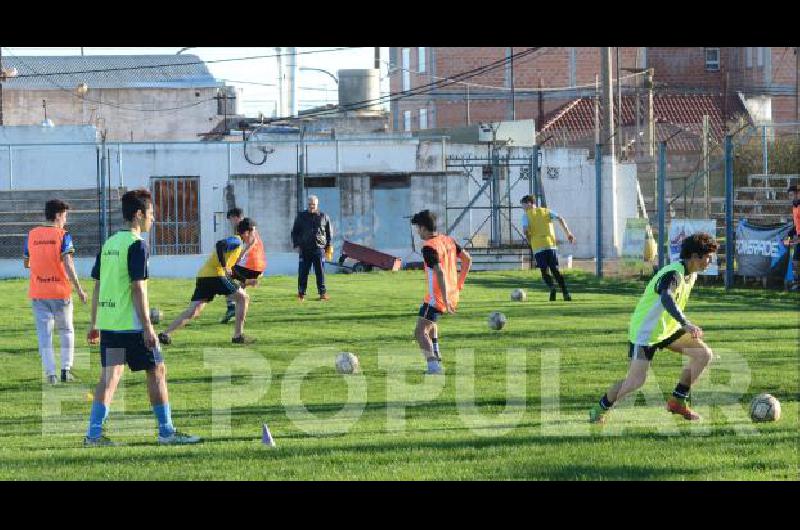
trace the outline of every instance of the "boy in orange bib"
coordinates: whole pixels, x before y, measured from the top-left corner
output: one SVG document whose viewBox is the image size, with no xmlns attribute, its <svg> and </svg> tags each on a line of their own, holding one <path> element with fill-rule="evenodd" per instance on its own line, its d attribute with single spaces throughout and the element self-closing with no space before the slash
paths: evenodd
<svg viewBox="0 0 800 530">
<path fill-rule="evenodd" d="M 470 255 L 456 243 L 453 238 L 436 232 L 436 216 L 428 210 L 423 210 L 412 217 L 411 224 L 417 227 L 420 238 L 424 241 L 422 250 L 427 287 L 427 292 L 420 308 L 415 334 L 416 338 L 428 365 L 427 374 L 435 375 L 443 373 L 439 348 L 437 320 L 442 313 L 455 313 L 459 299 L 459 294 L 462 289 L 472 261 Z M 461 269 L 459 274 L 456 264 L 457 259 L 461 261 Z"/>
<path fill-rule="evenodd" d="M 83 304 L 87 303 L 87 296 L 81 286 L 75 270 L 72 256 L 74 248 L 71 236 L 64 228 L 67 221 L 69 205 L 61 200 L 54 199 L 47 202 L 45 206 L 45 215 L 47 223 L 31 230 L 25 240 L 23 252 L 25 267 L 31 269 L 28 296 L 31 301 L 38 337 L 39 349 L 48 383 L 57 384 L 55 359 L 53 347 L 53 334 L 54 328 L 58 330 L 60 337 L 61 359 L 61 382 L 71 382 L 75 380 L 71 372 L 74 354 L 74 341 L 73 308 L 71 298 L 73 284 Z"/>
</svg>

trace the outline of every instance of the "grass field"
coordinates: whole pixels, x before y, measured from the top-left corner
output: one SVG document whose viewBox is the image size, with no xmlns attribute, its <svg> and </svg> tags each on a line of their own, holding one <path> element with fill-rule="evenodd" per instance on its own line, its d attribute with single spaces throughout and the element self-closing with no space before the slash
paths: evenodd
<svg viewBox="0 0 800 530">
<path fill-rule="evenodd" d="M 165 349 L 174 422 L 180 430 L 205 437 L 203 443 L 192 447 L 158 447 L 155 424 L 147 402 L 143 373 L 125 373 L 123 403 L 113 404 L 107 434 L 126 447 L 85 449 L 81 445 L 89 410 L 86 393 L 99 376 L 99 353 L 84 346 L 89 309 L 78 304 L 75 311 L 79 385 L 43 386 L 25 279 L 0 281 L 2 336 L 0 344 L 0 480 L 18 479 L 369 480 L 463 479 L 524 480 L 798 480 L 799 323 L 798 296 L 783 293 L 696 287 L 686 314 L 703 329 L 718 358 L 694 390 L 695 405 L 705 420 L 693 425 L 664 411 L 663 404 L 676 382 L 683 361 L 674 352 L 658 352 L 646 391 L 613 412 L 606 427 L 589 426 L 586 413 L 611 382 L 623 377 L 626 366 L 628 319 L 644 285 L 640 282 L 598 281 L 591 276 L 569 271 L 574 301 L 549 303 L 536 274 L 521 272 L 474 273 L 469 279 L 457 314 L 443 319 L 440 331 L 446 378 L 423 376 L 424 363 L 411 338 L 424 285 L 421 271 L 328 276 L 331 302 L 294 301 L 295 277 L 269 277 L 254 291 L 246 332 L 259 340 L 243 349 L 230 344 L 232 325 L 217 324 L 225 305 L 217 298 L 197 321 L 174 335 L 174 344 Z M 151 280 L 151 303 L 166 313 L 159 331 L 185 307 L 193 288 L 193 280 Z M 782 402 L 783 418 L 772 424 L 753 424 L 746 418 L 747 403 L 759 392 L 770 392 Z M 332 363 L 337 351 L 352 351 L 359 356 L 364 376 L 339 376 Z M 485 317 L 495 309 L 509 316 L 505 330 L 489 332 Z M 268 423 L 278 447 L 269 448 L 261 444 L 261 424 Z M 527 303 L 510 302 L 508 293 L 517 286 L 529 289 Z M 230 430 L 225 430 L 225 410 L 220 401 L 241 399 L 230 411 Z M 320 361 L 298 375 L 294 360 Z M 514 361 L 507 386 L 507 358 Z"/>
</svg>

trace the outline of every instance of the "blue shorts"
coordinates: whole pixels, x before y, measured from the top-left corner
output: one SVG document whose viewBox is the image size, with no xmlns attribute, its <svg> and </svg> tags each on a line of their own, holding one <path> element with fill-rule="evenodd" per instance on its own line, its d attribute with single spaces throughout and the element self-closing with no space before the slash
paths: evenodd
<svg viewBox="0 0 800 530">
<path fill-rule="evenodd" d="M 149 349 L 144 343 L 142 331 L 130 332 L 112 332 L 100 330 L 100 339 L 101 366 L 106 367 L 127 364 L 131 371 L 149 370 L 155 368 L 156 364 L 164 362 L 158 346 L 153 350 Z"/>
<path fill-rule="evenodd" d="M 548 268 L 554 269 L 559 267 L 556 250 L 554 249 L 547 249 L 536 252 L 534 256 L 536 263 L 536 267 L 541 269 Z"/>
<path fill-rule="evenodd" d="M 437 309 L 433 306 L 427 303 L 423 303 L 420 307 L 419 313 L 419 317 L 420 317 L 435 323 L 438 319 L 442 312 Z"/>
</svg>

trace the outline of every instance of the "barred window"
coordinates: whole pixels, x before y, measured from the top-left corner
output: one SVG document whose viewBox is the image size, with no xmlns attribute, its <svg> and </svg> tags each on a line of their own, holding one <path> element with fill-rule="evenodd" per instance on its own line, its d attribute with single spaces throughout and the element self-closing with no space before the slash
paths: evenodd
<svg viewBox="0 0 800 530">
<path fill-rule="evenodd" d="M 153 177 L 151 181 L 155 221 L 152 229 L 151 242 L 151 251 L 153 255 L 199 254 L 200 250 L 199 181 L 199 177 Z"/>
</svg>

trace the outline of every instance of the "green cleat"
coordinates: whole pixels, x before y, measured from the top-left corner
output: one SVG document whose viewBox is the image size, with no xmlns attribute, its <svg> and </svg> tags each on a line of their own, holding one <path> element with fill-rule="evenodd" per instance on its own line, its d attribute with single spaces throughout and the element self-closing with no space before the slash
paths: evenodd
<svg viewBox="0 0 800 530">
<path fill-rule="evenodd" d="M 590 423 L 597 424 L 603 424 L 605 423 L 608 410 L 601 407 L 599 403 L 596 403 L 589 412 Z"/>
</svg>

